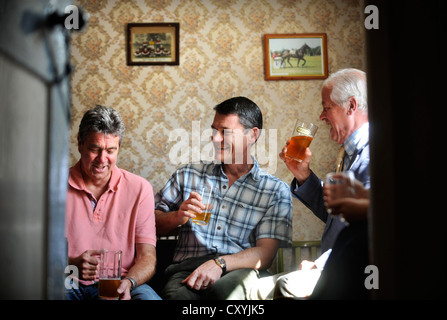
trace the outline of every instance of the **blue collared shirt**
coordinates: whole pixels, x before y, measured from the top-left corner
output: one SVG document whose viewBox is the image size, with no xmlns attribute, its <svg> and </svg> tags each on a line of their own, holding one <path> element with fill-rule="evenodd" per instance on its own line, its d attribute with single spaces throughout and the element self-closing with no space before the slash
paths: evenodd
<svg viewBox="0 0 447 320">
<path fill-rule="evenodd" d="M 179 262 L 191 257 L 198 257 L 218 252 L 220 254 L 233 254 L 252 247 L 256 246 L 256 241 L 263 238 L 271 238 L 280 240 L 280 247 L 291 246 L 292 224 L 292 201 L 288 185 L 280 179 L 269 174 L 260 168 L 256 160 L 251 170 L 232 184 L 229 189 L 229 180 L 223 171 L 222 166 L 212 163 L 189 164 L 181 167 L 173 174 L 168 182 L 155 196 L 156 209 L 167 212 L 178 210 L 183 201 L 189 198 L 191 191 L 198 191 L 202 185 L 212 186 L 217 200 L 216 208 L 212 213 L 209 223 L 205 226 L 197 225 L 190 220 L 180 228 L 179 238 L 175 252 L 173 262 Z"/>
<path fill-rule="evenodd" d="M 345 140 L 344 144 L 344 148 L 346 153 L 343 165 L 343 171 L 349 170 L 351 164 L 353 159 L 353 155 L 363 149 L 369 142 L 369 122 L 367 122 L 354 132 Z"/>
</svg>

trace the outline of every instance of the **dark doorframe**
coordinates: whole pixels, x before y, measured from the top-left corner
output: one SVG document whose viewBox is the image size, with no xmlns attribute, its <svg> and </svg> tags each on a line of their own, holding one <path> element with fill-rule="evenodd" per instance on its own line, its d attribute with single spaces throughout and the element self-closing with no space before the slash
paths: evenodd
<svg viewBox="0 0 447 320">
<path fill-rule="evenodd" d="M 446 98 L 445 73 L 446 68 L 444 44 L 445 35 L 441 28 L 445 23 L 446 5 L 444 1 L 382 1 L 367 1 L 365 5 L 374 4 L 379 10 L 379 29 L 366 30 L 369 107 L 371 127 L 371 175 L 372 201 L 371 232 L 372 260 L 379 270 L 379 290 L 374 290 L 373 297 L 378 298 L 446 298 L 446 276 L 443 269 L 446 258 L 446 232 L 444 223 L 447 212 L 444 208 L 445 194 L 445 167 L 443 159 L 447 125 L 445 123 Z"/>
</svg>

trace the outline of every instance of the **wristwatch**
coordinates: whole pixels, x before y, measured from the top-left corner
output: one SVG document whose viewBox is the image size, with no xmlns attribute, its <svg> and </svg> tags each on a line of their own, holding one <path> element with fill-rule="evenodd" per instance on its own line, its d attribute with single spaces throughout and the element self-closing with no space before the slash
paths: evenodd
<svg viewBox="0 0 447 320">
<path fill-rule="evenodd" d="M 218 257 L 214 259 L 214 260 L 219 267 L 221 267 L 223 275 L 226 271 L 226 264 L 225 260 L 221 257 Z"/>
<path fill-rule="evenodd" d="M 130 291 L 134 290 L 135 289 L 137 285 L 136 281 L 132 278 L 130 277 L 126 277 L 125 279 L 129 280 L 131 282 L 131 286 Z"/>
</svg>

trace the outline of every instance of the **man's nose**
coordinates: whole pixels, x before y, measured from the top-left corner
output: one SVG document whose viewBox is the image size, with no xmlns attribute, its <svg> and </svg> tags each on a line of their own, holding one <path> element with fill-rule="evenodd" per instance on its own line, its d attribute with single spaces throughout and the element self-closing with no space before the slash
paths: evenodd
<svg viewBox="0 0 447 320">
<path fill-rule="evenodd" d="M 322 111 L 319 118 L 322 122 L 323 121 L 326 119 L 326 113 L 323 111 Z"/>
<path fill-rule="evenodd" d="M 103 163 L 107 160 L 106 159 L 107 154 L 105 150 L 101 150 L 100 152 L 99 150 L 98 156 L 99 157 L 97 157 L 100 162 Z"/>
<path fill-rule="evenodd" d="M 212 139 L 212 141 L 216 142 L 220 142 L 223 141 L 223 136 L 219 131 L 215 130 L 213 130 Z"/>
</svg>

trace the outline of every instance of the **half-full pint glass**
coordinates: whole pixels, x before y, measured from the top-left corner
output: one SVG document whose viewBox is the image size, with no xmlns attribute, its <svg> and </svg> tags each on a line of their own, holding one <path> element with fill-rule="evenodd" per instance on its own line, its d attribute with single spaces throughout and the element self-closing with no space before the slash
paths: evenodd
<svg viewBox="0 0 447 320">
<path fill-rule="evenodd" d="M 121 260 L 122 250 L 110 250 L 104 249 L 101 253 L 99 273 L 99 298 L 106 300 L 117 300 L 119 297 L 117 290 L 119 286 L 121 277 Z"/>
<path fill-rule="evenodd" d="M 212 213 L 212 209 L 213 205 L 212 203 L 214 199 L 213 190 L 211 187 L 205 187 L 201 189 L 200 193 L 202 198 L 202 202 L 205 206 L 205 210 L 204 208 L 201 213 L 193 212 L 196 217 L 192 219 L 192 223 L 193 222 L 199 225 L 207 225 L 209 222 Z"/>
<path fill-rule="evenodd" d="M 285 156 L 291 159 L 301 162 L 304 158 L 305 150 L 311 143 L 319 127 L 310 122 L 299 120 L 297 120 L 294 130 L 288 144 L 287 149 Z"/>
</svg>

